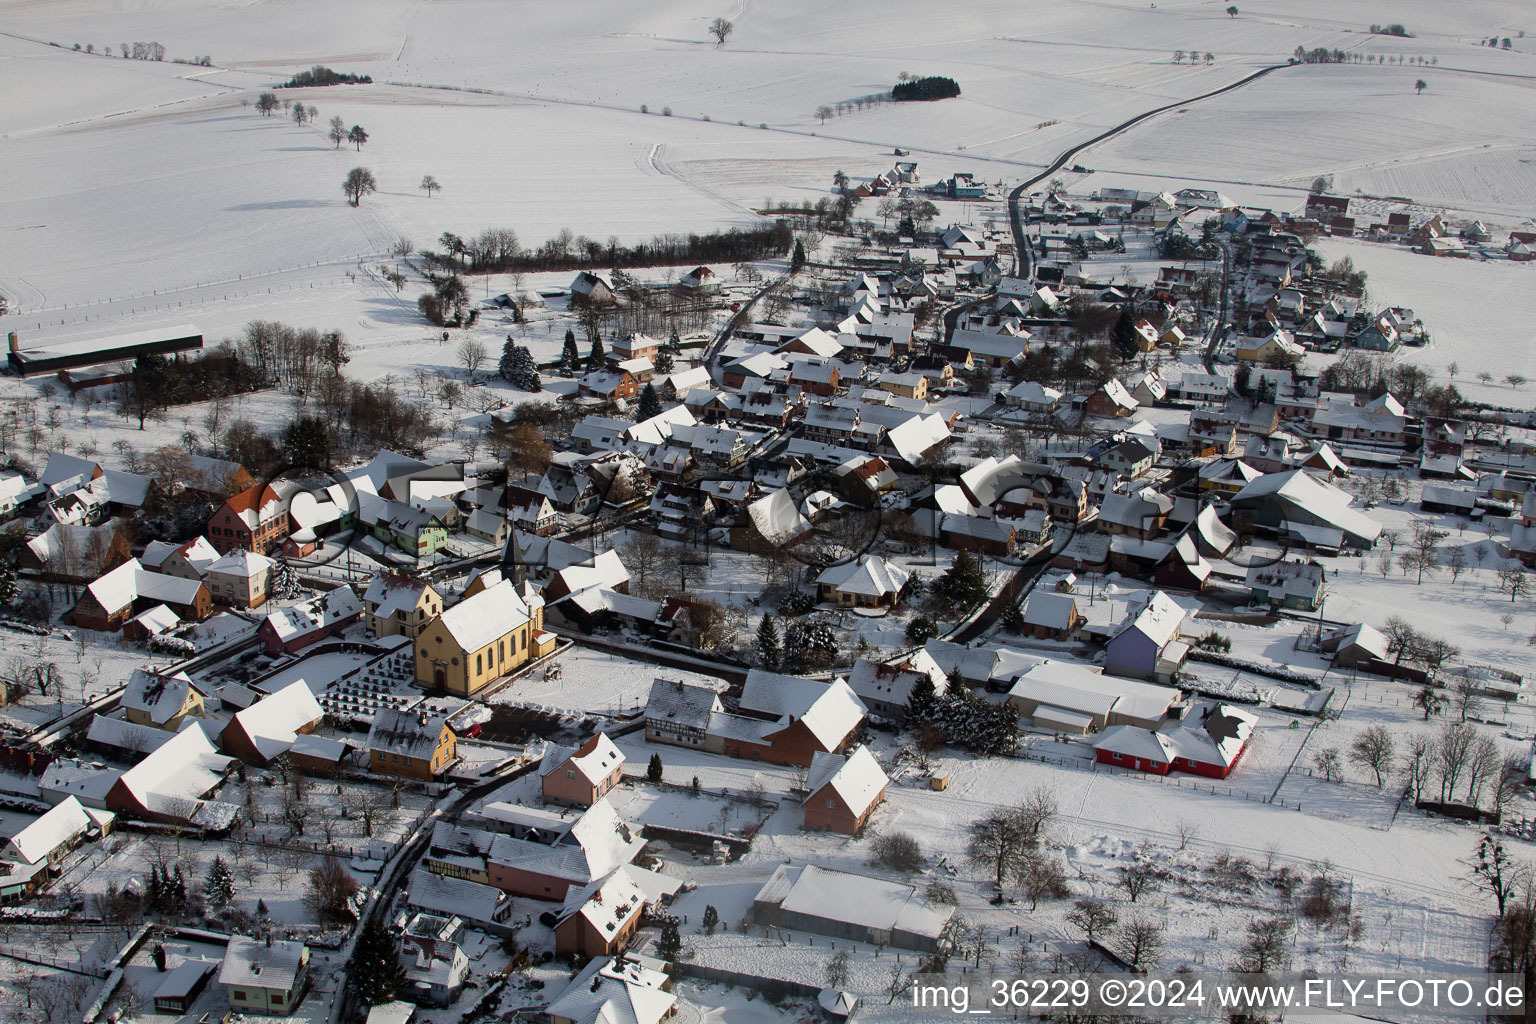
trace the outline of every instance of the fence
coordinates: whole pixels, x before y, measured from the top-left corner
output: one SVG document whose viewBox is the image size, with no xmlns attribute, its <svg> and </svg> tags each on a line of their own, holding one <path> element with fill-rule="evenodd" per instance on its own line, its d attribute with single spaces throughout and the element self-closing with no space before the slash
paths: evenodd
<svg viewBox="0 0 1536 1024">
<path fill-rule="evenodd" d="M 1229 785 L 1183 774 L 1167 776 L 1104 765 L 1100 762 L 1077 758 L 1056 758 L 1024 751 L 1010 755 L 1017 759 L 1049 764 L 1074 770 L 1085 771 L 1138 781 L 1154 783 L 1252 802 L 1274 804 L 1284 807 L 1292 807 L 1290 803 L 1274 795 L 1265 796 L 1238 789 Z"/>
</svg>

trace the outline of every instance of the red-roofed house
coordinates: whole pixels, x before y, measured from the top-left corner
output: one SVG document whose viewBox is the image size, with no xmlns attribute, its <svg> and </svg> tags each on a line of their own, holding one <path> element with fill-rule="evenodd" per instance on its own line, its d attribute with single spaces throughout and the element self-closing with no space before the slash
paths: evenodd
<svg viewBox="0 0 1536 1024">
<path fill-rule="evenodd" d="M 284 503 L 272 487 L 265 484 L 257 484 L 227 499 L 210 520 L 207 534 L 214 547 L 221 555 L 239 549 L 266 554 L 281 544 L 288 534 L 289 519 Z"/>
</svg>

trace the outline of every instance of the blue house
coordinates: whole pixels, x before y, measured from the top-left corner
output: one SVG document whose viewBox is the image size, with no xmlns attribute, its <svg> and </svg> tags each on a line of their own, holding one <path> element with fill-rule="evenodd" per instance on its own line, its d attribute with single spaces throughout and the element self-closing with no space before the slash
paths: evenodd
<svg viewBox="0 0 1536 1024">
<path fill-rule="evenodd" d="M 1105 672 L 1110 674 L 1166 682 L 1180 666 L 1189 648 L 1179 641 L 1180 627 L 1186 612 L 1161 591 L 1155 591 L 1144 607 L 1127 621 L 1106 645 Z"/>
</svg>

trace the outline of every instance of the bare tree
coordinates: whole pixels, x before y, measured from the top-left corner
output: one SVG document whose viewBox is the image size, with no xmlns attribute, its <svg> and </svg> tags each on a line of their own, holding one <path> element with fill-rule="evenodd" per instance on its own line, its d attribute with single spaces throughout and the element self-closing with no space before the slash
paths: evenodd
<svg viewBox="0 0 1536 1024">
<path fill-rule="evenodd" d="M 1259 918 L 1247 925 L 1247 938 L 1233 966 L 1234 970 L 1245 973 L 1266 973 L 1282 967 L 1288 962 L 1290 939 L 1294 926 L 1291 917 L 1278 917 Z"/>
<path fill-rule="evenodd" d="M 631 532 L 618 547 L 620 556 L 642 595 L 648 595 L 651 585 L 664 569 L 666 550 L 665 545 L 654 535 L 645 533 Z"/>
<path fill-rule="evenodd" d="M 1326 781 L 1334 783 L 1341 782 L 1343 778 L 1342 761 L 1338 748 L 1328 747 L 1317 753 L 1314 759 L 1314 765 L 1317 771 L 1324 777 Z"/>
<path fill-rule="evenodd" d="M 1390 732 L 1385 726 L 1378 724 L 1367 727 L 1359 733 L 1350 748 L 1349 758 L 1352 763 L 1375 774 L 1378 787 L 1383 787 L 1385 774 L 1390 771 L 1395 755 L 1395 745 Z"/>
<path fill-rule="evenodd" d="M 1446 803 L 1451 799 L 1462 776 L 1470 764 L 1477 734 L 1472 727 L 1461 723 L 1447 723 L 1441 730 L 1434 747 L 1434 768 L 1440 784 L 1440 803 Z"/>
<path fill-rule="evenodd" d="M 472 378 L 488 357 L 488 349 L 484 342 L 474 336 L 465 336 L 458 347 L 457 352 L 459 358 Z"/>
<path fill-rule="evenodd" d="M 1405 740 L 1401 769 L 1403 780 L 1416 803 L 1422 800 L 1423 791 L 1429 781 L 1436 758 L 1433 739 L 1428 735 L 1422 732 L 1410 734 Z"/>
<path fill-rule="evenodd" d="M 1499 917 L 1504 918 L 1509 899 L 1530 875 L 1530 867 L 1516 863 L 1505 848 L 1501 840 L 1485 832 L 1470 858 L 1462 862 L 1470 869 L 1463 882 L 1470 888 L 1490 896 L 1495 900 Z"/>
<path fill-rule="evenodd" d="M 1063 899 L 1070 895 L 1066 882 L 1065 872 L 1059 860 L 1053 856 L 1038 849 L 1030 849 L 1025 856 L 1024 863 L 1019 879 L 1021 889 L 1030 899 L 1030 912 L 1035 911 L 1041 899 Z"/>
<path fill-rule="evenodd" d="M 1191 819 L 1179 818 L 1174 825 L 1175 833 L 1179 840 L 1179 850 L 1185 850 L 1189 843 L 1199 836 L 1201 829 L 1199 823 Z"/>
<path fill-rule="evenodd" d="M 435 191 L 441 191 L 441 186 L 433 175 L 428 174 L 424 175 L 418 187 L 425 192 L 429 200 Z"/>
<path fill-rule="evenodd" d="M 1480 807 L 1483 788 L 1491 781 L 1497 779 L 1502 768 L 1504 759 L 1498 745 L 1490 736 L 1480 736 L 1474 746 L 1468 768 L 1468 786 L 1466 802 L 1472 807 Z"/>
<path fill-rule="evenodd" d="M 1476 681 L 1469 676 L 1461 676 L 1451 687 L 1452 694 L 1451 703 L 1454 710 L 1458 713 L 1460 722 L 1465 723 L 1469 715 L 1475 715 L 1479 708 L 1480 689 Z"/>
<path fill-rule="evenodd" d="M 1162 957 L 1165 943 L 1161 924 L 1142 917 L 1138 915 L 1125 922 L 1116 934 L 1114 946 L 1116 951 L 1127 963 L 1132 970 L 1140 970 L 1156 966 Z"/>
<path fill-rule="evenodd" d="M 1084 898 L 1075 901 L 1072 911 L 1066 915 L 1066 920 L 1083 931 L 1087 940 L 1091 941 L 1112 927 L 1118 921 L 1118 914 L 1110 904 L 1097 900 Z"/>
<path fill-rule="evenodd" d="M 716 40 L 717 47 L 722 46 L 734 28 L 733 23 L 724 17 L 717 17 L 708 25 L 708 31 Z"/>
<path fill-rule="evenodd" d="M 1125 865 L 1118 868 L 1118 884 L 1125 892 L 1130 902 L 1136 903 L 1141 896 L 1155 893 L 1162 888 L 1164 878 L 1163 871 L 1150 861 L 1140 860 L 1130 865 Z"/>
<path fill-rule="evenodd" d="M 847 985 L 849 980 L 849 971 L 850 951 L 845 948 L 836 952 L 828 961 L 825 966 L 825 973 L 826 987 L 833 989 L 841 989 Z"/>
</svg>

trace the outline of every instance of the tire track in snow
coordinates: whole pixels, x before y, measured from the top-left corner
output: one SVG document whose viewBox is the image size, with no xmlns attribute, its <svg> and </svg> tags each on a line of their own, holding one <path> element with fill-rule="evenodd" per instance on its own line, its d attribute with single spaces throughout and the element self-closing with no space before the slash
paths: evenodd
<svg viewBox="0 0 1536 1024">
<path fill-rule="evenodd" d="M 667 162 L 664 157 L 665 145 L 660 143 L 653 145 L 648 161 L 658 174 L 675 179 L 683 185 L 733 213 L 745 214 L 755 219 L 759 216 L 756 212 L 678 170 Z"/>
</svg>

